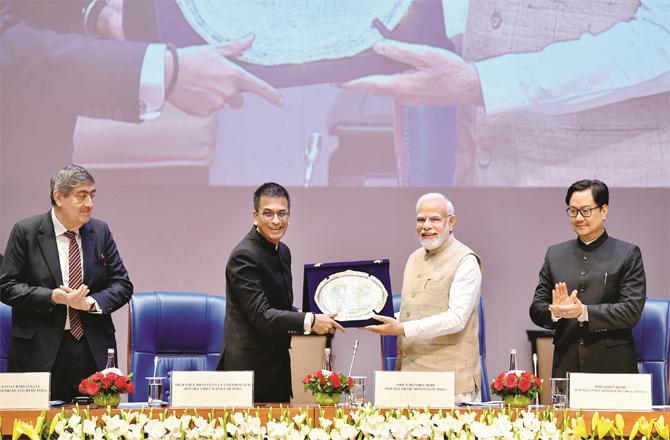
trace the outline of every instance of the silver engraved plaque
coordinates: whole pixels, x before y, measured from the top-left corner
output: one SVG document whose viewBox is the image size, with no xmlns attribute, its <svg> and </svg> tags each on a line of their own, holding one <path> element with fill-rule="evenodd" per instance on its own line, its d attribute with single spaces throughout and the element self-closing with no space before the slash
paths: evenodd
<svg viewBox="0 0 670 440">
<path fill-rule="evenodd" d="M 340 59 L 362 53 L 384 37 L 371 23 L 378 19 L 388 30 L 393 30 L 408 12 L 413 0 L 176 0 L 181 13 L 192 28 L 202 39 L 211 44 L 227 43 L 241 38 L 251 33 L 255 35 L 252 46 L 238 58 L 244 62 L 268 66 L 304 63 L 312 61 Z"/>
<path fill-rule="evenodd" d="M 364 272 L 348 270 L 331 275 L 320 282 L 316 290 L 314 298 L 316 304 L 323 313 L 337 313 L 336 320 L 341 321 L 369 320 L 373 315 L 381 312 L 388 298 L 388 293 L 382 283 L 377 277 Z"/>
</svg>

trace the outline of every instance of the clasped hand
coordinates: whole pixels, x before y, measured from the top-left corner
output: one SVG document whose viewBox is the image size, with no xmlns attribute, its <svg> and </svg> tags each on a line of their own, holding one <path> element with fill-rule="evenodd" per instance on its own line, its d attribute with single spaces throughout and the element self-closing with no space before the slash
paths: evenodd
<svg viewBox="0 0 670 440">
<path fill-rule="evenodd" d="M 566 283 L 562 282 L 556 283 L 552 293 L 552 303 L 549 308 L 553 315 L 557 318 L 565 318 L 570 319 L 577 318 L 582 315 L 584 311 L 584 307 L 577 295 L 577 291 L 575 288 L 569 296 Z"/>
<path fill-rule="evenodd" d="M 56 304 L 62 304 L 78 310 L 88 311 L 90 308 L 90 304 L 88 303 L 86 298 L 90 291 L 87 285 L 83 284 L 78 289 L 72 289 L 62 285 L 52 291 L 52 301 Z"/>
</svg>

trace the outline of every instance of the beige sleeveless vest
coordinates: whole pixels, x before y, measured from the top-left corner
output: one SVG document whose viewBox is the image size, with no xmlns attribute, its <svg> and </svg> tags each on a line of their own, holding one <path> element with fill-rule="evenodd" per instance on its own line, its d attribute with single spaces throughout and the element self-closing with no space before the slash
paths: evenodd
<svg viewBox="0 0 670 440">
<path fill-rule="evenodd" d="M 472 392 L 477 388 L 481 388 L 481 371 L 479 357 L 479 321 L 476 307 L 462 332 L 427 339 L 399 337 L 398 342 L 398 357 L 396 369 L 406 371 L 455 371 L 455 390 L 457 394 Z M 419 319 L 447 311 L 451 285 L 459 262 L 467 255 L 471 254 L 478 258 L 481 268 L 481 261 L 476 254 L 452 235 L 440 251 L 426 259 L 426 251 L 422 247 L 411 254 L 405 267 L 400 314 L 400 320 L 405 321 Z"/>
<path fill-rule="evenodd" d="M 599 178 L 611 186 L 670 186 L 670 94 L 666 93 L 609 105 L 590 110 L 561 115 L 547 115 L 525 112 L 486 116 L 482 107 L 460 111 L 458 184 L 489 186 L 565 186 L 582 178 Z M 618 23 L 632 18 L 639 5 L 638 0 L 470 0 L 468 21 L 463 43 L 464 58 L 471 62 L 504 54 L 540 50 L 552 42 L 575 39 L 585 32 L 596 35 Z M 574 63 L 585 62 L 576 57 Z"/>
</svg>

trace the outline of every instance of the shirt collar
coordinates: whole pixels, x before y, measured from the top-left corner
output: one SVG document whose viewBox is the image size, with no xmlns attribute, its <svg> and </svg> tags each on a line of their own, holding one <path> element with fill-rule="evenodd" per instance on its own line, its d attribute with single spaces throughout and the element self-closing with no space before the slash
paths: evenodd
<svg viewBox="0 0 670 440">
<path fill-rule="evenodd" d="M 600 246 L 608 237 L 606 230 L 603 230 L 602 234 L 596 239 L 588 243 L 583 242 L 578 236 L 577 241 L 577 243 L 579 247 L 585 250 L 589 250 L 594 249 Z"/>
<path fill-rule="evenodd" d="M 255 236 L 257 240 L 263 244 L 263 246 L 274 249 L 276 251 L 278 251 L 278 248 L 279 244 L 276 245 L 268 240 L 261 234 L 256 225 L 254 225 L 252 231 L 255 231 Z"/>
<path fill-rule="evenodd" d="M 62 235 L 69 230 L 67 230 L 67 229 L 58 219 L 53 208 L 51 210 L 51 216 L 54 227 L 55 236 L 57 237 Z M 79 235 L 79 231 L 74 231 L 77 236 Z"/>
</svg>

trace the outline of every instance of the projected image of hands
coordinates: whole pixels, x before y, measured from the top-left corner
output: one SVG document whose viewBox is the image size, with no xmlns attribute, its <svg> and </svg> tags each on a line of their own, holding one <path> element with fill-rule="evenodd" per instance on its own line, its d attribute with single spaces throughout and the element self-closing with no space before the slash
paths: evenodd
<svg viewBox="0 0 670 440">
<path fill-rule="evenodd" d="M 2 51 L 13 55 L 3 60 L 2 177 L 18 176 L 30 166 L 42 180 L 54 161 L 65 158 L 127 182 L 173 183 L 178 180 L 205 186 L 253 186 L 271 179 L 300 187 L 447 187 L 452 186 L 559 187 L 585 176 L 601 179 L 614 186 L 670 186 L 670 57 L 663 48 L 670 46 L 670 27 L 662 14 L 670 0 L 622 1 L 613 8 L 575 1 L 564 7 L 548 0 L 535 9 L 518 0 L 501 5 L 475 0 L 312 1 L 232 0 L 88 1 L 84 13 L 65 0 L 39 8 L 36 2 L 4 2 Z"/>
</svg>

